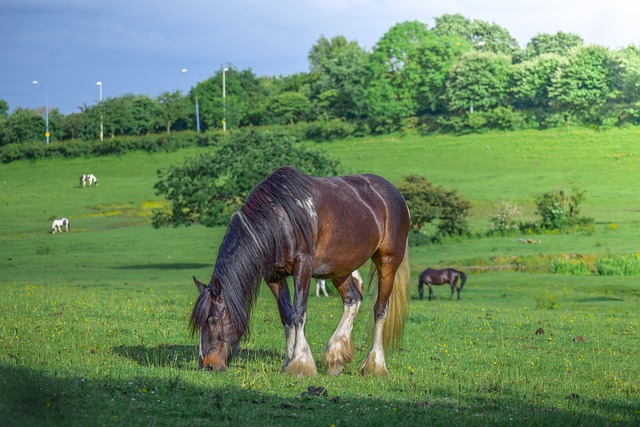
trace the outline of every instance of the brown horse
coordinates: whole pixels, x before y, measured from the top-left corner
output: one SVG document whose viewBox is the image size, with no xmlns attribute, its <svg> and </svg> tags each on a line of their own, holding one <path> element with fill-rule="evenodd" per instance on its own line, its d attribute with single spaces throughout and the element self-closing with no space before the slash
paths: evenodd
<svg viewBox="0 0 640 427">
<path fill-rule="evenodd" d="M 439 270 L 428 268 L 420 274 L 419 279 L 418 287 L 420 299 L 423 299 L 423 288 L 426 283 L 429 289 L 429 295 L 428 299 L 431 300 L 435 298 L 433 294 L 432 285 L 442 285 L 448 283 L 451 288 L 450 300 L 456 290 L 458 295 L 458 301 L 460 298 L 460 293 L 466 281 L 467 276 L 464 272 L 451 268 Z M 460 286 L 457 286 L 458 279 L 460 279 Z"/>
<path fill-rule="evenodd" d="M 193 310 L 190 323 L 193 332 L 200 331 L 200 367 L 224 371 L 241 338 L 248 330 L 251 311 L 256 300 L 260 283 L 263 278 L 277 300 L 287 348 L 283 371 L 298 376 L 311 376 L 318 372 L 305 335 L 307 304 L 311 278 L 330 279 L 343 299 L 343 314 L 336 330 L 324 349 L 323 364 L 329 374 L 339 374 L 345 364 L 353 359 L 354 347 L 351 336 L 354 321 L 362 301 L 362 296 L 350 273 L 371 258 L 373 275 L 377 277 L 377 294 L 374 309 L 371 350 L 359 369 L 361 373 L 383 375 L 387 373 L 384 355 L 385 346 L 399 346 L 402 336 L 409 298 L 409 268 L 407 238 L 410 224 L 408 208 L 400 192 L 384 178 L 374 175 L 355 175 L 327 178 L 311 177 L 290 166 L 275 171 L 252 190 L 242 208 L 232 216 L 225 236 L 221 244 L 211 280 L 207 285 L 193 278 L 200 292 Z M 292 305 L 287 279 L 293 275 L 294 293 Z"/>
</svg>

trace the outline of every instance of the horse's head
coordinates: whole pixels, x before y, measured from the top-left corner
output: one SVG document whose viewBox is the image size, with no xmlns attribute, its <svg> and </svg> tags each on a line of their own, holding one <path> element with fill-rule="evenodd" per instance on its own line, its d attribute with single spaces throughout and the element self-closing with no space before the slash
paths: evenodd
<svg viewBox="0 0 640 427">
<path fill-rule="evenodd" d="M 193 277 L 194 281 L 200 292 L 200 295 L 195 305 L 191 318 L 191 324 L 192 332 L 199 328 L 200 336 L 200 343 L 199 362 L 201 368 L 219 371 L 226 369 L 229 360 L 241 337 L 237 332 L 231 321 L 227 307 L 221 295 L 221 286 L 219 281 L 215 276 L 208 286 Z"/>
</svg>

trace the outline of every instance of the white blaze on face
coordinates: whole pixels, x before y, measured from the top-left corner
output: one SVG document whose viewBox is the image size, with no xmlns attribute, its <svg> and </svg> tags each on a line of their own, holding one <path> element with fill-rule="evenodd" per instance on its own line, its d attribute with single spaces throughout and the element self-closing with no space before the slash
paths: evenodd
<svg viewBox="0 0 640 427">
<path fill-rule="evenodd" d="M 202 340 L 203 342 L 203 334 L 204 333 L 200 332 L 199 350 L 199 355 L 201 360 L 205 359 L 204 358 L 203 351 Z"/>
</svg>

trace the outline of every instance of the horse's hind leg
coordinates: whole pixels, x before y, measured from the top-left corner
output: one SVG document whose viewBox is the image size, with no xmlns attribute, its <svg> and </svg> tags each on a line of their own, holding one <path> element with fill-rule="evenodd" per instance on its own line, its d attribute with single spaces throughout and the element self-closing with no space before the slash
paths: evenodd
<svg viewBox="0 0 640 427">
<path fill-rule="evenodd" d="M 383 337 L 384 326 L 389 308 L 389 298 L 393 288 L 396 271 L 396 269 L 387 264 L 380 267 L 378 263 L 378 293 L 376 302 L 374 306 L 374 320 L 373 341 L 369 353 L 359 369 L 362 375 L 387 375 L 388 373 L 386 366 L 384 350 Z"/>
<path fill-rule="evenodd" d="M 456 275 L 450 282 L 451 288 L 450 300 L 452 300 L 453 295 L 456 290 L 458 291 L 458 300 L 459 298 L 459 287 L 457 286 L 458 278 Z"/>
<path fill-rule="evenodd" d="M 329 375 L 336 375 L 340 374 L 345 364 L 353 361 L 354 351 L 354 347 L 351 335 L 354 321 L 362 301 L 362 297 L 358 288 L 350 274 L 349 276 L 340 280 L 333 281 L 343 300 L 343 315 L 335 331 L 325 347 L 323 358 L 323 364 L 326 370 Z"/>
</svg>

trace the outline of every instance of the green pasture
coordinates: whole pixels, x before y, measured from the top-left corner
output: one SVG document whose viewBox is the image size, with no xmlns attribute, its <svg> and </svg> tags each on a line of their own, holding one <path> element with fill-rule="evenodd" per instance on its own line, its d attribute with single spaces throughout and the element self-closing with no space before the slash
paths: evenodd
<svg viewBox="0 0 640 427">
<path fill-rule="evenodd" d="M 373 425 L 640 425 L 640 360 L 638 356 L 640 277 L 558 275 L 550 273 L 550 262 L 556 259 L 636 254 L 640 240 L 639 137 L 637 130 L 495 133 L 456 137 L 399 135 L 309 144 L 339 157 L 348 172 L 375 172 L 395 181 L 409 173 L 423 174 L 435 184 L 457 190 L 473 203 L 471 226 L 476 233 L 488 229 L 488 216 L 506 199 L 520 205 L 524 219 L 535 219 L 533 197 L 539 193 L 576 184 L 587 191 L 582 214 L 595 218 L 595 229 L 588 233 L 531 235 L 536 244 L 520 244 L 518 236 L 463 239 L 411 248 L 412 298 L 405 338 L 400 351 L 388 355 L 389 378 L 360 377 L 356 369 L 369 350 L 363 336 L 370 308 L 367 297 L 355 326 L 356 360 L 338 377 L 296 378 L 280 373 L 285 342 L 272 294 L 262 291 L 253 317 L 251 334 L 226 373 L 214 373 L 197 370 L 197 337 L 190 336 L 186 325 L 197 293 L 191 275 L 208 280 L 224 230 L 201 227 L 154 229 L 149 225 L 151 212 L 164 203 L 153 191 L 157 171 L 197 153 L 198 149 L 149 155 L 134 153 L 119 157 L 0 164 L 0 425 L 307 425 L 316 426 Z M 340 299 L 334 291 L 329 298 L 310 297 L 307 334 L 317 364 L 342 312 Z M 418 300 L 417 275 L 427 267 L 455 266 L 471 273 L 460 300 L 448 301 L 448 289 L 436 287 L 436 301 Z M 69 217 L 72 232 L 50 235 L 51 217 Z M 79 188 L 78 179 L 82 173 L 93 173 L 100 179 L 98 188 Z M 327 388 L 327 395 L 309 394 L 308 386 Z"/>
</svg>

